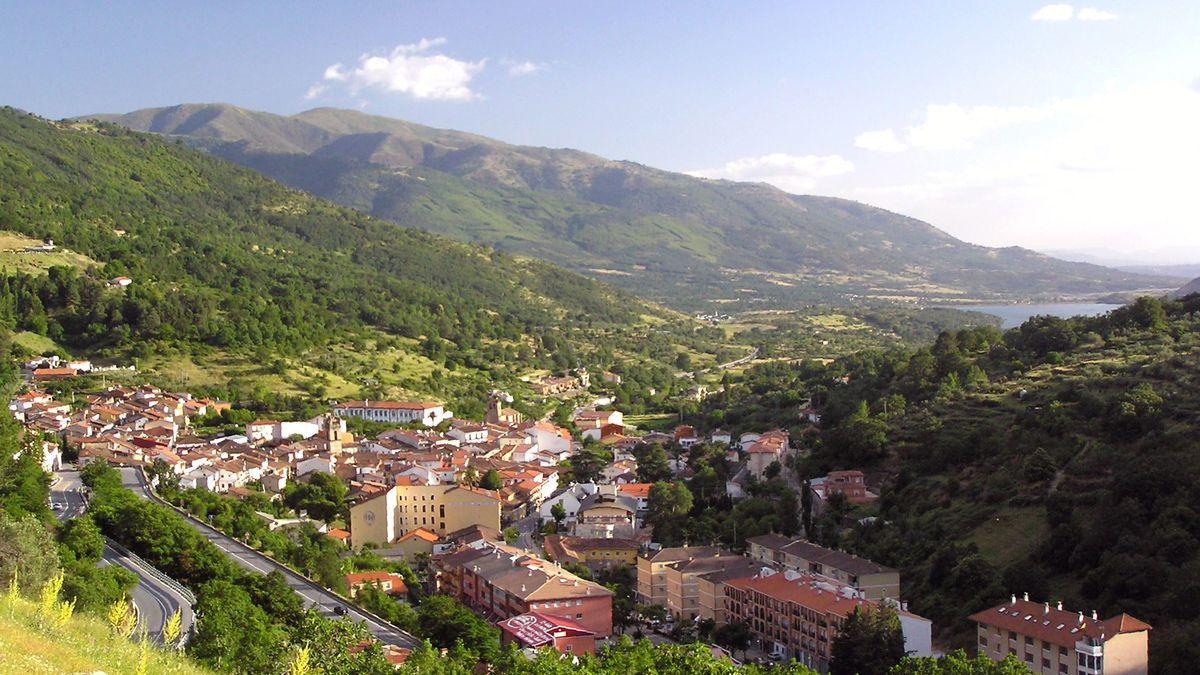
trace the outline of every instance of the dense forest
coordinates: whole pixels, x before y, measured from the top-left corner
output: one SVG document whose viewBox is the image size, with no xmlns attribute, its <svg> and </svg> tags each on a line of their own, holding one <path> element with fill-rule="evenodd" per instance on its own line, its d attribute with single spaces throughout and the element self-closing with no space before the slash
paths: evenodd
<svg viewBox="0 0 1200 675">
<path fill-rule="evenodd" d="M 902 592 L 915 611 L 932 618 L 946 640 L 965 642 L 972 634 L 964 617 L 1016 592 L 1103 614 L 1126 612 L 1152 623 L 1151 662 L 1156 672 L 1184 672 L 1199 658 L 1200 624 L 1194 612 L 1200 599 L 1200 499 L 1196 428 L 1200 425 L 1200 294 L 1172 302 L 1147 297 L 1098 318 L 1037 317 L 1006 333 L 986 326 L 944 333 L 928 348 L 864 352 L 828 363 L 771 364 L 754 369 L 705 415 L 731 426 L 773 424 L 791 427 L 807 452 L 794 468 L 799 481 L 838 469 L 862 468 L 882 495 L 877 505 L 852 509 L 841 503 L 812 525 L 811 537 L 902 569 Z M 797 406 L 810 399 L 823 409 L 822 430 L 806 435 L 796 415 Z"/>
</svg>

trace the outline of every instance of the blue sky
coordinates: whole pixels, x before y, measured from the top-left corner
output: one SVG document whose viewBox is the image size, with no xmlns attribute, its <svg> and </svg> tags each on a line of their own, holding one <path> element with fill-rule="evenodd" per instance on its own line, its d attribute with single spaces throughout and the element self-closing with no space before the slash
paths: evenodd
<svg viewBox="0 0 1200 675">
<path fill-rule="evenodd" d="M 220 101 L 283 114 L 332 105 L 484 134 L 515 143 L 576 147 L 609 157 L 716 177 L 768 181 L 790 191 L 845 196 L 917 216 L 971 242 L 1053 249 L 1095 247 L 1200 261 L 1200 218 L 1189 197 L 1200 174 L 1200 2 L 1098 2 L 1056 6 L 1038 2 L 408 3 L 25 3 L 0 9 L 1 102 L 54 118 L 179 103 Z"/>
</svg>

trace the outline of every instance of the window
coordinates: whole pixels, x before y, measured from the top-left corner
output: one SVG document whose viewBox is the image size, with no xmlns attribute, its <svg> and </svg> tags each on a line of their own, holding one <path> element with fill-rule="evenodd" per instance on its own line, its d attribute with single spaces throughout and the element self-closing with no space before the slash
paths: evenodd
<svg viewBox="0 0 1200 675">
<path fill-rule="evenodd" d="M 1042 658 L 1042 665 L 1044 669 L 1047 669 L 1051 667 L 1050 659 L 1046 658 Z"/>
<path fill-rule="evenodd" d="M 1017 636 L 1016 635 L 1015 631 L 1009 631 L 1008 635 L 1010 640 L 1015 640 Z"/>
<path fill-rule="evenodd" d="M 1068 666 L 1066 662 L 1060 662 L 1059 667 L 1059 672 L 1062 673 L 1068 673 Z"/>
<path fill-rule="evenodd" d="M 1033 662 L 1033 657 L 1032 653 L 1026 652 L 1025 655 L 1025 661 L 1031 663 Z"/>
<path fill-rule="evenodd" d="M 1028 646 L 1033 646 L 1034 642 L 1031 636 L 1025 636 L 1025 644 Z"/>
<path fill-rule="evenodd" d="M 1065 657 L 1068 655 L 1068 651 L 1066 647 L 1061 647 L 1060 645 L 1059 649 L 1059 653 L 1060 657 Z"/>
<path fill-rule="evenodd" d="M 577 619 L 581 619 L 583 618 L 583 614 L 582 613 L 578 613 L 575 615 Z"/>
<path fill-rule="evenodd" d="M 985 636 L 979 636 L 978 641 L 979 639 L 979 644 L 982 645 L 986 646 L 987 644 L 987 637 Z"/>
</svg>

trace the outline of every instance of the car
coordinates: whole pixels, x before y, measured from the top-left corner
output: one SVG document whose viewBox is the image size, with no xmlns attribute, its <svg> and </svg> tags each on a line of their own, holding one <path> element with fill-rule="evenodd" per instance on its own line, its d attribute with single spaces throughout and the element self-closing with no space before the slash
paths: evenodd
<svg viewBox="0 0 1200 675">
<path fill-rule="evenodd" d="M 333 609 L 334 613 L 339 616 L 345 616 L 347 613 L 347 607 L 340 605 L 336 605 Z"/>
</svg>

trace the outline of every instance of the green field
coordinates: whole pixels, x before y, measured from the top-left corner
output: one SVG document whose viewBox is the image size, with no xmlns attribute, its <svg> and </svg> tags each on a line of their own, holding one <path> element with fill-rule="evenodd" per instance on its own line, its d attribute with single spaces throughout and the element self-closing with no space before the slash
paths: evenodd
<svg viewBox="0 0 1200 675">
<path fill-rule="evenodd" d="M 36 253 L 26 251 L 27 248 L 41 244 L 39 240 L 8 231 L 0 231 L 0 269 L 7 272 L 34 273 L 42 272 L 53 266 L 70 266 L 83 269 L 99 265 L 96 261 L 84 255 L 60 248 L 50 252 Z"/>
</svg>

